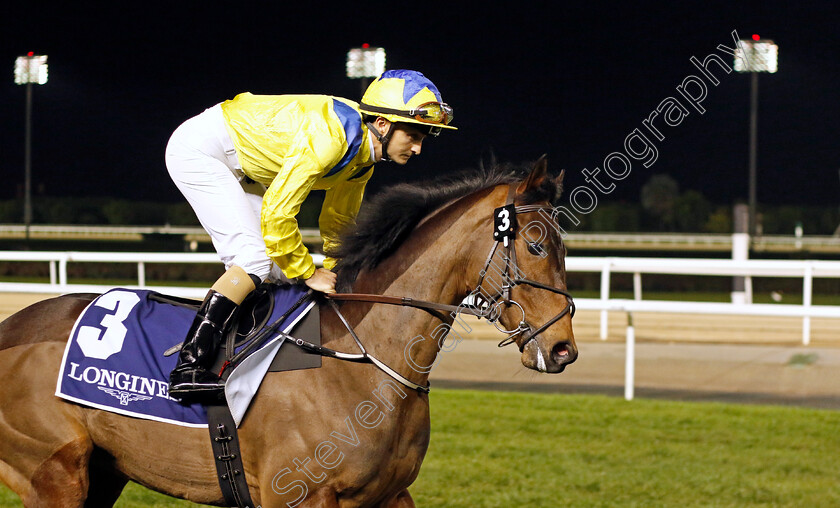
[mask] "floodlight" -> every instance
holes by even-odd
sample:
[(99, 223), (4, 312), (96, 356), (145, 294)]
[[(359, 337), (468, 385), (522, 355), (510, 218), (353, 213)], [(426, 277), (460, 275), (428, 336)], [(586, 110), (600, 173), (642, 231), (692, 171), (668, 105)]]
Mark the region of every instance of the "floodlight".
[(26, 56), (21, 56), (16, 59), (14, 72), (16, 84), (45, 84), (48, 79), (48, 74), (47, 55), (35, 55), (31, 52)]
[(771, 40), (760, 40), (756, 41), (744, 40), (740, 40), (735, 52), (734, 69), (739, 72), (762, 72), (775, 73), (778, 69), (778, 46)]
[(380, 47), (370, 47), (366, 44), (361, 47), (350, 49), (347, 54), (346, 71), (348, 78), (373, 78), (377, 77), (385, 71), (385, 65), (386, 57), (384, 48)]

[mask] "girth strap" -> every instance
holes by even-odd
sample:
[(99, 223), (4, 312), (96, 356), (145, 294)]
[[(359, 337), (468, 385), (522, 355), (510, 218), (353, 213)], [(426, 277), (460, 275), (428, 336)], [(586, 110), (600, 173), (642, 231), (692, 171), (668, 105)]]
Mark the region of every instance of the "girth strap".
[(249, 492), (240, 451), (237, 429), (229, 409), (225, 402), (206, 406), (211, 443), (220, 487), (227, 505), (239, 508), (254, 508)]

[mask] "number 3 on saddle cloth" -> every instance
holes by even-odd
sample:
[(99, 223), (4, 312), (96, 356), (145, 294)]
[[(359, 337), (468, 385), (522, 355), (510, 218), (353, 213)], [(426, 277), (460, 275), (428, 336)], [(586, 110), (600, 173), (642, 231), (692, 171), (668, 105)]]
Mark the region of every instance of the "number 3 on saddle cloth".
[[(135, 417), (191, 427), (207, 427), (207, 414), (202, 404), (183, 405), (168, 396), (168, 377), (177, 364), (177, 344), (184, 338), (195, 316), (198, 302), (168, 297), (151, 291), (117, 288), (99, 296), (84, 310), (75, 323), (66, 347), (57, 383), (56, 396), (87, 406)], [(287, 346), (281, 350), (286, 334), (303, 333), (302, 328), (318, 330), (318, 315), (316, 303), (305, 286), (262, 284), (242, 303), (238, 320), (222, 347), (215, 371), (225, 370), (226, 381), (225, 392), (228, 406), (238, 427), (264, 376), (269, 370), (288, 370), (320, 366), (320, 357), (303, 355), (296, 347)], [(232, 347), (234, 354), (226, 354)]]

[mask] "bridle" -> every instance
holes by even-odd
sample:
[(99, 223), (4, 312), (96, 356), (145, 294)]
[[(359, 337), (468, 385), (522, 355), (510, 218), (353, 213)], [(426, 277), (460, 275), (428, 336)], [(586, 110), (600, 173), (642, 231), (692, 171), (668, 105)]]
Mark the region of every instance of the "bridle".
[[(494, 241), (477, 285), (466, 299), (479, 302), (466, 305), (453, 305), (414, 299), (409, 297), (399, 297), (371, 294), (349, 293), (336, 293), (324, 295), (362, 352), (358, 354), (343, 353), (291, 337), (287, 337), (298, 346), (308, 352), (347, 361), (373, 364), (404, 385), (422, 393), (429, 393), (429, 387), (415, 384), (368, 353), (352, 327), (340, 311), (336, 301), (354, 301), (413, 307), (427, 311), (442, 321), (447, 322), (446, 312), (453, 317), (460, 313), (487, 319), (500, 331), (508, 336), (497, 345), (501, 347), (520, 341), (518, 350), (523, 351), (528, 343), (567, 314), (573, 317), (575, 313), (573, 298), (567, 291), (520, 276), (520, 272), (516, 260), (515, 240), (517, 233), (517, 215), (553, 209), (542, 205), (529, 205), (515, 206), (516, 183), (511, 182), (505, 206), (498, 208), (494, 211)], [(511, 297), (511, 288), (524, 285), (562, 295), (566, 298), (567, 304), (563, 310), (535, 329), (526, 321), (523, 307)], [(505, 264), (501, 275), (505, 279), (500, 291), (489, 297), (482, 292), (488, 270), (501, 243), (504, 250), (503, 257)], [(514, 330), (506, 330), (498, 325), (501, 314), (500, 305), (518, 307), (523, 314), (519, 324)]]
[[(517, 216), (521, 214), (552, 210), (552, 208), (540, 205), (529, 205), (515, 206), (514, 201), (516, 185), (511, 183), (505, 206), (495, 209), (494, 214), (494, 237), (496, 241), (491, 248), (476, 288), (472, 292), (470, 296), (480, 301), (480, 307), (490, 310), (483, 316), (500, 331), (508, 336), (499, 343), (497, 347), (503, 347), (517, 342), (517, 338), (528, 332), (518, 345), (521, 353), (530, 341), (567, 314), (573, 317), (575, 313), (575, 306), (572, 297), (567, 291), (520, 276), (521, 272), (518, 267), (515, 244), (518, 224)], [(511, 297), (511, 289), (521, 284), (563, 295), (568, 303), (564, 309), (535, 330), (526, 320), (524, 308)], [(482, 287), (495, 255), (501, 245), (504, 250), (502, 257), (505, 263), (501, 273), (504, 282), (497, 293), (488, 298), (483, 294)], [(519, 308), (522, 318), (518, 326), (510, 331), (499, 326), (500, 310), (501, 304), (507, 308), (513, 305)]]

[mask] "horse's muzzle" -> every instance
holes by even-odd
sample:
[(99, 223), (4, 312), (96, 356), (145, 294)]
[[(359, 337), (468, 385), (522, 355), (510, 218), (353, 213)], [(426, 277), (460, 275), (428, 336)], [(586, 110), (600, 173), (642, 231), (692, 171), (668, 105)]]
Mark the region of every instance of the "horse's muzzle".
[(542, 345), (537, 338), (528, 342), (523, 349), (521, 360), (525, 367), (545, 373), (559, 373), (563, 372), (566, 366), (576, 361), (578, 354), (577, 349), (572, 341), (566, 340), (556, 342), (547, 349)]

